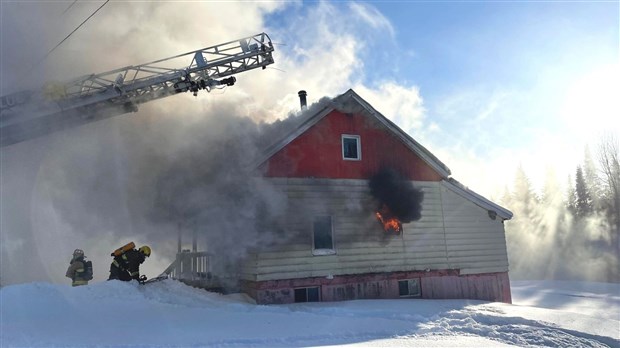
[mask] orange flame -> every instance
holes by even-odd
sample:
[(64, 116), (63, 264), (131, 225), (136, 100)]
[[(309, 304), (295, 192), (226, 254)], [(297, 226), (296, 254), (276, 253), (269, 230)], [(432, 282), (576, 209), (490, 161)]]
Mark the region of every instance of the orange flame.
[(395, 217), (391, 213), (388, 207), (384, 203), (381, 209), (375, 213), (377, 219), (382, 226), (385, 232), (387, 233), (400, 234), (402, 231), (402, 223)]

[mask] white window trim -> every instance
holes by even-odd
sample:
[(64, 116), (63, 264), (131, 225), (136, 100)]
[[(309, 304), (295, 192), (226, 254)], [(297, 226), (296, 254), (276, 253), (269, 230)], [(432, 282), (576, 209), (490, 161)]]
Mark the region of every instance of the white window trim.
[(312, 254), (315, 256), (336, 255), (335, 245), (334, 234), (333, 217), (330, 215), (316, 215), (315, 217), (330, 217), (330, 225), (331, 231), (330, 231), (332, 242), (332, 249), (323, 249), (325, 248), (319, 249), (315, 248), (314, 231), (314, 218), (311, 224), (312, 250)]
[[(359, 135), (343, 134), (341, 136), (341, 148), (342, 156), (343, 160), (352, 161), (361, 161), (362, 157), (361, 150), (361, 138)], [(344, 139), (355, 139), (357, 142), (357, 151), (358, 157), (356, 158), (347, 158), (345, 157), (344, 146)]]
[(334, 249), (313, 249), (312, 253), (314, 257), (315, 256), (321, 256), (334, 255), (336, 254), (336, 250)]

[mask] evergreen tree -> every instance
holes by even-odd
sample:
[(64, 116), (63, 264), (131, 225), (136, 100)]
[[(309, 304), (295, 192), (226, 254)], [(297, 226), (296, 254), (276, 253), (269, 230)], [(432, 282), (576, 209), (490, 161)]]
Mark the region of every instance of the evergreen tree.
[(578, 166), (576, 171), (575, 186), (576, 197), (575, 208), (575, 215), (580, 218), (582, 218), (591, 214), (593, 210), (592, 205), (592, 199), (584, 177), (582, 168)]
[(541, 202), (548, 206), (550, 205), (555, 206), (562, 205), (563, 197), (560, 186), (557, 181), (556, 175), (554, 170), (549, 168), (546, 173), (545, 181), (542, 192)]
[(518, 166), (515, 177), (515, 181), (513, 195), (513, 199), (514, 203), (517, 207), (517, 211), (518, 209), (524, 217), (531, 217), (532, 213), (536, 208), (536, 204), (538, 203), (538, 198), (534, 192), (530, 180), (527, 176), (522, 166)]
[(576, 200), (577, 202), (576, 195), (575, 186), (571, 176), (570, 173), (568, 177), (568, 182), (567, 186), (568, 188), (566, 196), (567, 196), (566, 201), (566, 208), (570, 213), (574, 215), (576, 211)]
[[(529, 180), (522, 167), (518, 168), (510, 195), (504, 194), (501, 201), (514, 213), (513, 219), (506, 223), (506, 239), (511, 270), (516, 278), (529, 279), (552, 279), (598, 281), (619, 281), (620, 233), (616, 217), (620, 216), (614, 198), (618, 197), (616, 188), (620, 187), (620, 167), (618, 163), (617, 141), (615, 146), (608, 146), (599, 158), (598, 166), (592, 164), (586, 157), (584, 165), (576, 168), (575, 177), (569, 174), (566, 195), (562, 194), (563, 189), (559, 188), (552, 172), (548, 171), (540, 199), (536, 195)], [(591, 191), (590, 182), (599, 185), (603, 204), (599, 208), (593, 205), (597, 191)]]
[(585, 182), (590, 194), (592, 201), (593, 211), (600, 211), (601, 207), (601, 181), (597, 173), (596, 165), (592, 158), (591, 153), (588, 146), (585, 147), (584, 156), (583, 171)]

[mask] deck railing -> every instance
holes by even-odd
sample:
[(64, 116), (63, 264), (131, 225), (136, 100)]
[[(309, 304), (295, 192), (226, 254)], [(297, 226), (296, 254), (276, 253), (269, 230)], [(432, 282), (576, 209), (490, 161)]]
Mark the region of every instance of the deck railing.
[(188, 250), (184, 250), (181, 252), (176, 254), (176, 258), (166, 269), (163, 273), (174, 279), (194, 282), (197, 281), (203, 281), (207, 282), (211, 279), (210, 254), (206, 252), (192, 252)]

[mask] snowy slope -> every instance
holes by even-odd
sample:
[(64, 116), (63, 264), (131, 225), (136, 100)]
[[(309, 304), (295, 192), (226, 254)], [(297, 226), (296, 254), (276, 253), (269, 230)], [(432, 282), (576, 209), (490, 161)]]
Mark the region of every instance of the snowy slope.
[(189, 287), (170, 279), (162, 282), (144, 285), (114, 281), (96, 283), (83, 287), (42, 283), (33, 283), (7, 286), (0, 290), (1, 309), (0, 347), (108, 346), (121, 347), (187, 347), (218, 346), (233, 347), (248, 346), (271, 347), (325, 346), (394, 347), (551, 346), (620, 347), (620, 284), (541, 282), (513, 282), (514, 305), (476, 301), (452, 300), (367, 300), (342, 302), (260, 306), (242, 295), (220, 295)]

